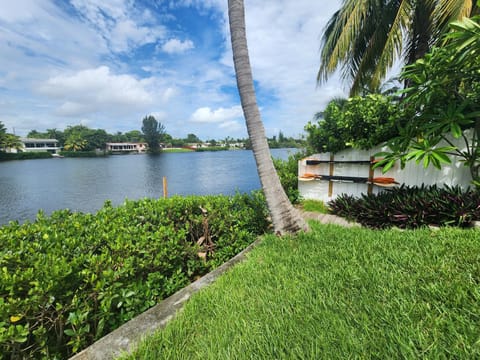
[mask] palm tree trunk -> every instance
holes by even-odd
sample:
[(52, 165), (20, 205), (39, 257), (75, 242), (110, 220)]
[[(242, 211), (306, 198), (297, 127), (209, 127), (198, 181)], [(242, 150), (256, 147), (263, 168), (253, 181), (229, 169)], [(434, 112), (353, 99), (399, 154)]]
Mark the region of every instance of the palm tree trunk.
[(273, 223), (274, 229), (277, 234), (293, 233), (303, 230), (308, 230), (308, 226), (295, 208), (291, 204), (282, 187), (273, 164), (260, 114), (256, 100), (246, 38), (244, 6), (243, 0), (228, 0), (229, 20), (234, 63), (237, 82), (248, 133), (250, 138), (259, 176)]

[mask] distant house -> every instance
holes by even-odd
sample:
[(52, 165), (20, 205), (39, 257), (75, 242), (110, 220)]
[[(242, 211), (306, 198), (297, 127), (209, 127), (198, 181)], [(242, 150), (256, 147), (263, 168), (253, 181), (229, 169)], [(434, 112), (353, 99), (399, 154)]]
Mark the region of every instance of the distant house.
[[(44, 139), (24, 138), (20, 138), (21, 144), (22, 142), (22, 147), (18, 149), (19, 152), (43, 152), (58, 153), (61, 149), (58, 140), (54, 139)], [(12, 152), (17, 152), (16, 149), (12, 149)]]
[(113, 154), (136, 153), (144, 153), (147, 151), (148, 147), (147, 143), (139, 143), (122, 142), (118, 143), (106, 143), (106, 150), (107, 152), (111, 152)]

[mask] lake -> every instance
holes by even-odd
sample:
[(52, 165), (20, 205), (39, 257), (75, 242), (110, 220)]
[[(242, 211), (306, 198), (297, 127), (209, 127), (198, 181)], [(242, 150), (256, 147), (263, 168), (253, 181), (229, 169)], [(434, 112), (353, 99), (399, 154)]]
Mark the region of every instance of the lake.
[[(0, 226), (11, 220), (25, 221), (34, 219), (40, 208), (48, 214), (55, 210), (68, 208), (74, 211), (94, 212), (101, 208), (106, 200), (111, 200), (114, 205), (120, 205), (125, 199), (158, 198), (163, 196), (163, 177), (167, 177), (168, 195), (197, 195), (218, 194), (231, 195), (237, 192), (248, 192), (261, 188), (252, 152), (247, 150), (235, 151), (172, 153), (160, 154), (156, 156), (148, 155), (122, 155), (94, 158), (57, 158), (0, 162)], [(272, 156), (285, 159), (296, 149), (271, 149)]]

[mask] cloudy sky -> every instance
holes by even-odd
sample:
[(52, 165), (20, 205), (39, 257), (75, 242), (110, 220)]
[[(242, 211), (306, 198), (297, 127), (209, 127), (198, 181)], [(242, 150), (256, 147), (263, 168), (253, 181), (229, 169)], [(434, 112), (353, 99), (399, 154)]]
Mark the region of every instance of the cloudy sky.
[[(235, 82), (227, 18), (227, 0), (0, 0), (0, 120), (9, 131), (24, 136), (32, 129), (43, 131), (50, 128), (64, 129), (70, 125), (82, 124), (92, 128), (104, 129), (111, 133), (140, 129), (143, 116), (152, 114), (165, 125), (168, 133), (175, 137), (184, 137), (191, 132), (204, 139), (247, 136)], [(327, 21), (340, 6), (341, 1), (283, 0), (245, 0), (248, 43), (259, 104), (268, 136), (282, 132), (290, 136), (298, 136), (315, 112), (322, 110), (331, 98), (345, 93), (345, 88), (336, 78), (317, 88), (316, 75), (319, 64), (319, 48), (322, 31)]]

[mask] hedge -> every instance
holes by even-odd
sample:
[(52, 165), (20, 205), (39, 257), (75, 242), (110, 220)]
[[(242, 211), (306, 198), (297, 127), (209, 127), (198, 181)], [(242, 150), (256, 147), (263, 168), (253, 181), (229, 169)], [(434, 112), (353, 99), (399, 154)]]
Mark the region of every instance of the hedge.
[(40, 212), (35, 221), (22, 224), (12, 222), (0, 228), (0, 359), (15, 358), (65, 358), (72, 355), (227, 260), (250, 244), (256, 237), (269, 229), (266, 205), (260, 192), (233, 196), (175, 197), (160, 200), (148, 199), (125, 202), (122, 206), (113, 207), (109, 201), (94, 215), (61, 210), (46, 216)]

